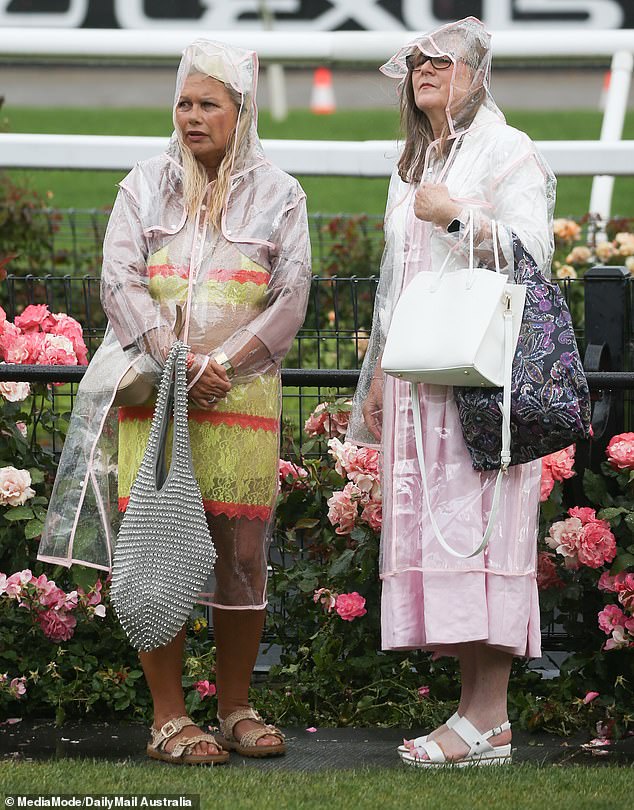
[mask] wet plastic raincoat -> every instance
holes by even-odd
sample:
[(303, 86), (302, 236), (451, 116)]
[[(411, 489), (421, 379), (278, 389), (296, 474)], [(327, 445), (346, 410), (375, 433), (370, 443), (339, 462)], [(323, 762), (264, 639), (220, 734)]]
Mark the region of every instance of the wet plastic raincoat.
[[(512, 467), (504, 483), (498, 521), (485, 553), (464, 561), (450, 556), (440, 547), (427, 519), (415, 446), (409, 384), (381, 374), (379, 363), (393, 310), (401, 292), (415, 274), (440, 267), (448, 255), (447, 271), (468, 265), (468, 245), (464, 225), (473, 217), (476, 261), (482, 266), (494, 268), (491, 220), (497, 220), (501, 266), (512, 277), (514, 233), (547, 275), (552, 255), (552, 219), (555, 191), (555, 179), (528, 136), (508, 125), (490, 94), (490, 37), (478, 19), (470, 18), (445, 26), (408, 44), (380, 69), (389, 76), (400, 79), (402, 94), (413, 77), (406, 63), (420, 64), (421, 56), (449, 56), (453, 64), (445, 131), (441, 138), (417, 145), (423, 166), (421, 180), (446, 185), (450, 196), (462, 209), (451, 230), (415, 217), (413, 204), (418, 182), (405, 182), (395, 169), (389, 187), (385, 224), (386, 246), (382, 261), (371, 336), (354, 401), (348, 439), (359, 444), (378, 444), (363, 416), (365, 402), (376, 402), (375, 414), (382, 423), (383, 507), (380, 572), (383, 581), (382, 610), (383, 645), (386, 649), (419, 648), (451, 652), (455, 643), (480, 640), (518, 655), (539, 655), (540, 635), (535, 569), (541, 462)], [(464, 442), (451, 388), (421, 385), (424, 448), (432, 507), (438, 525), (453, 547), (465, 552), (479, 545), (488, 517), (496, 474), (474, 472)], [(371, 398), (378, 385), (383, 396)]]
[[(112, 406), (119, 380), (130, 366), (159, 375), (167, 349), (176, 338), (173, 331), (179, 307), (186, 317), (182, 338), (199, 355), (226, 354), (236, 370), (229, 395), (209, 411), (190, 409), (194, 466), (208, 511), (219, 557), (217, 571), (224, 581), (220, 598), (211, 583), (208, 602), (228, 607), (261, 607), (265, 604), (266, 552), (276, 495), (281, 400), (280, 365), (303, 321), (311, 279), (309, 238), (304, 194), (297, 181), (266, 160), (257, 134), (256, 91), (258, 65), (255, 53), (200, 39), (185, 49), (176, 80), (175, 111), (186, 78), (194, 73), (216, 78), (232, 92), (237, 111), (236, 137), (226, 148), (231, 151), (230, 178), (218, 228), (210, 220), (208, 209), (212, 186), (208, 187), (195, 214), (187, 214), (184, 198), (184, 172), (178, 130), (165, 153), (137, 164), (121, 183), (105, 236), (101, 300), (109, 321), (104, 341), (92, 360), (78, 392), (51, 499), (38, 559), (68, 566), (74, 562), (110, 571), (120, 509), (126, 507), (126, 491), (144, 450), (152, 407), (117, 411)], [(124, 463), (126, 480), (117, 480), (118, 469)], [(125, 441), (118, 441), (118, 423), (125, 432)]]

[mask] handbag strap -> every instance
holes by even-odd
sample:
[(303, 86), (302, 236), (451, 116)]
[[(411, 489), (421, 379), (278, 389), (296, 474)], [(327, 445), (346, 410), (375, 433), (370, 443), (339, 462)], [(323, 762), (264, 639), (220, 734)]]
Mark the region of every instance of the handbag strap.
[(173, 412), (174, 424), (171, 469), (180, 467), (183, 461), (187, 461), (190, 454), (190, 441), (187, 416), (186, 367), (186, 360), (188, 348), (182, 341), (176, 341), (172, 346), (163, 370), (157, 396), (156, 403), (148, 440), (147, 452), (149, 456), (147, 461), (151, 471), (153, 485), (157, 490), (161, 488), (163, 481), (159, 484), (159, 476), (163, 479), (166, 439), (170, 416)]
[[(460, 243), (468, 233), (469, 239), (469, 256), (470, 284), (475, 270), (474, 257), (474, 238), (473, 213), (470, 209), (468, 222), (465, 227), (464, 235), (460, 239)], [(455, 246), (448, 251), (438, 271), (436, 281), (432, 287), (432, 291), (437, 289), (441, 282), (443, 277), (445, 268), (449, 260), (458, 246)]]

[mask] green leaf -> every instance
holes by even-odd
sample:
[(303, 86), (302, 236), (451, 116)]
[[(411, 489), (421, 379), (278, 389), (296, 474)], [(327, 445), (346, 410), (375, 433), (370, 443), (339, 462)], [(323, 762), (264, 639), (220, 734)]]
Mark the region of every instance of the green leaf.
[(29, 468), (29, 471), (31, 478), (32, 483), (36, 484), (41, 483), (46, 479), (42, 470), (36, 467), (34, 468)]
[(46, 520), (47, 510), (39, 506), (33, 506), (33, 510), (35, 517), (42, 521)]
[(38, 536), (42, 533), (44, 527), (44, 523), (38, 519), (34, 519), (27, 522), (24, 530), (26, 539), (32, 539)]
[(342, 574), (348, 570), (351, 566), (355, 552), (355, 549), (345, 549), (338, 558), (334, 560), (329, 569), (329, 575), (332, 577)]
[(624, 521), (631, 533), (634, 534), (634, 513), (630, 512), (625, 518)]
[(313, 528), (319, 524), (319, 519), (301, 518), (295, 525), (294, 529), (308, 529)]
[(610, 572), (613, 576), (629, 568), (634, 566), (634, 554), (626, 553), (622, 553), (616, 557), (611, 567)]
[(11, 507), (4, 515), (5, 519), (9, 521), (28, 520), (32, 519), (34, 516), (33, 510), (28, 506)]
[(598, 512), (597, 516), (601, 519), (608, 520), (608, 521), (620, 515), (625, 514), (630, 514), (629, 510), (623, 507), (609, 507), (603, 509)]
[(588, 469), (584, 471), (583, 484), (583, 488), (584, 492), (590, 501), (594, 504), (600, 506), (606, 501), (608, 495), (606, 485), (604, 478)]
[(72, 568), (72, 576), (74, 584), (82, 588), (87, 593), (93, 586), (101, 573), (93, 568), (75, 565)]

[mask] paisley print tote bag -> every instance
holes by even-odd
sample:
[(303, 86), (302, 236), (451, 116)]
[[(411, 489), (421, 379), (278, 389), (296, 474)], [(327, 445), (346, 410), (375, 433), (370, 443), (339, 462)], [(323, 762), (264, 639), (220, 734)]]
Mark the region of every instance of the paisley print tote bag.
[[(522, 464), (560, 450), (580, 439), (587, 439), (590, 434), (591, 410), (589, 390), (576, 342), (570, 311), (559, 287), (545, 278), (518, 238), (514, 237), (515, 282), (526, 286), (526, 297), (519, 336), (513, 361), (511, 392), (511, 464)], [(455, 387), (454, 392), (464, 437), (474, 468), (478, 470), (494, 470), (500, 468), (502, 428), (502, 388)]]

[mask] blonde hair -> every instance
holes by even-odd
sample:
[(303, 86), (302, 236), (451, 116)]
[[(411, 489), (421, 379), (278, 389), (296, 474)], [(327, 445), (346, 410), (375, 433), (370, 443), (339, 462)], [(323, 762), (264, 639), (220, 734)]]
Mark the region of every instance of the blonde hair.
[[(223, 158), (217, 170), (216, 180), (212, 183), (209, 204), (209, 218), (215, 227), (219, 228), (223, 208), (225, 204), (229, 188), (234, 156), (239, 152), (246, 139), (251, 123), (251, 106), (231, 86), (224, 84), (237, 110), (241, 112), (237, 125), (229, 137)], [(182, 140), (181, 132), (177, 130), (181, 154), (183, 171), (183, 192), (186, 210), (189, 216), (194, 217), (203, 201), (209, 182), (206, 169), (196, 158), (191, 150)]]

